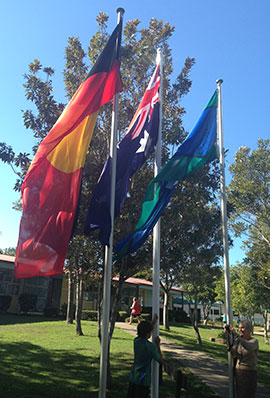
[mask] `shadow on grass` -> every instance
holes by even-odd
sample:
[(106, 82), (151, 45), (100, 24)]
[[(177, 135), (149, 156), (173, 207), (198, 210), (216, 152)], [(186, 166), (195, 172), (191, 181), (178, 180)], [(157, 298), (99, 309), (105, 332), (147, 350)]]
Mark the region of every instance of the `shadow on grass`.
[(270, 378), (269, 359), (269, 352), (265, 351), (259, 350), (258, 361), (258, 382), (265, 385), (266, 387), (270, 388)]
[(31, 314), (27, 315), (13, 314), (9, 314), (3, 313), (5, 314), (0, 314), (0, 325), (9, 325), (33, 323), (48, 322), (52, 321), (53, 322), (59, 321), (63, 321), (63, 319), (57, 318), (47, 318), (43, 316), (33, 315)]
[(160, 331), (160, 335), (174, 342), (185, 349), (203, 352), (221, 361), (226, 363), (227, 359), (227, 346), (219, 344), (214, 344), (213, 342), (203, 341), (203, 347), (196, 343), (195, 336), (186, 336), (178, 334), (174, 331), (170, 332), (164, 331)]
[(53, 397), (70, 398), (76, 396), (76, 398), (88, 398), (90, 390), (89, 386), (97, 387), (98, 379), (98, 365), (99, 359), (95, 357), (87, 360), (85, 356), (79, 354), (61, 350), (51, 351), (45, 349), (27, 342), (19, 342), (21, 343), (0, 344), (0, 350), (1, 364), (0, 373), (1, 395), (6, 398), (20, 398), (18, 397), (37, 398)]

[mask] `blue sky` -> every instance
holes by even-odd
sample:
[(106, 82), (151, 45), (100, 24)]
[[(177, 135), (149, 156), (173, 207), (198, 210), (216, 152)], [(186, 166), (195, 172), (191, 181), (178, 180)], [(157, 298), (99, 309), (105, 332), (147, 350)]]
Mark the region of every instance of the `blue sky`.
[[(184, 98), (182, 103), (187, 112), (183, 123), (188, 131), (192, 128), (216, 87), (216, 78), (223, 78), (223, 111), (224, 147), (229, 150), (228, 163), (232, 163), (236, 150), (244, 144), (254, 150), (258, 138), (269, 138), (269, 130), (267, 126), (269, 107), (268, 94), (270, 90), (269, 77), (270, 64), (269, 47), (269, 26), (270, 0), (215, 0), (169, 0), (165, 2), (160, 0), (136, 1), (124, 0), (120, 1), (110, 0), (91, 1), (49, 0), (45, 2), (30, 0), (21, 1), (17, 0), (12, 2), (4, 2), (1, 6), (0, 27), (2, 56), (0, 65), (2, 80), (0, 140), (12, 146), (15, 151), (30, 152), (34, 142), (30, 132), (24, 129), (21, 110), (29, 108), (24, 96), (23, 75), (28, 71), (28, 64), (37, 58), (45, 66), (51, 66), (55, 69), (54, 84), (55, 97), (57, 101), (66, 102), (62, 74), (65, 62), (64, 52), (69, 36), (78, 36), (86, 50), (91, 36), (95, 33), (97, 26), (95, 18), (101, 10), (109, 15), (109, 31), (113, 29), (117, 20), (116, 8), (121, 7), (125, 9), (124, 22), (137, 18), (141, 21), (141, 27), (147, 27), (151, 18), (154, 17), (175, 26), (175, 32), (170, 41), (172, 49), (174, 72), (179, 73), (187, 56), (194, 57), (196, 62), (191, 74), (192, 86), (190, 94)], [(19, 195), (12, 190), (16, 177), (9, 167), (0, 162), (0, 192), (1, 196), (0, 219), (0, 248), (16, 246), (20, 219), (20, 213), (12, 209), (12, 203)], [(241, 259), (244, 253), (240, 248), (240, 240), (235, 240), (235, 248), (230, 250), (230, 260), (232, 264)], [(226, 177), (228, 182), (230, 177), (227, 171)]]

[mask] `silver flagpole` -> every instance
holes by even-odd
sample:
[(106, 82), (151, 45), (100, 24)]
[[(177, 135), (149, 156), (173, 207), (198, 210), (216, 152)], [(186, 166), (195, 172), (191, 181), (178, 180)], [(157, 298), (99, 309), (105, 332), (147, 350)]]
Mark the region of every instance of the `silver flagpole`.
[[(226, 311), (226, 319), (228, 324), (232, 324), (232, 310), (231, 301), (230, 278), (229, 260), (228, 239), (227, 214), (227, 200), (226, 195), (225, 172), (225, 161), (224, 157), (223, 134), (222, 109), (221, 83), (223, 83), (223, 79), (219, 79), (215, 82), (217, 83), (218, 97), (218, 102), (217, 125), (218, 133), (219, 151), (220, 173), (221, 171), (220, 178), (221, 206), (222, 227), (223, 235), (223, 244), (224, 271), (225, 285)], [(232, 356), (230, 352), (228, 352), (229, 378), (229, 397), (232, 398), (233, 396), (233, 375)]]
[[(152, 301), (152, 317), (155, 313), (160, 315), (160, 248), (160, 218), (153, 229), (153, 261), (152, 266), (153, 270), (152, 275), (153, 282)], [(156, 149), (155, 157), (154, 176), (158, 174), (161, 168), (161, 144), (162, 122), (162, 90), (163, 68), (163, 61), (161, 49), (158, 49), (157, 54), (157, 63), (160, 62), (160, 74), (161, 78), (160, 83), (160, 109), (159, 128), (158, 139)], [(156, 361), (152, 361), (152, 370), (151, 393), (151, 398), (159, 398), (159, 365)], [(156, 337), (159, 335), (159, 318), (154, 328), (152, 338), (154, 343)]]
[[(115, 191), (116, 171), (116, 150), (117, 140), (118, 118), (118, 107), (119, 95), (118, 93), (114, 95), (113, 104), (111, 132), (110, 152), (112, 172), (111, 179), (111, 204), (110, 208), (111, 222), (111, 231), (109, 245), (105, 246), (104, 276), (104, 278), (102, 312), (102, 329), (101, 342), (100, 365), (99, 390), (99, 398), (105, 398), (106, 396), (107, 377), (108, 359), (109, 328), (110, 307), (111, 285), (112, 263), (113, 232), (114, 224)], [(124, 8), (117, 8), (118, 19), (117, 23), (119, 24), (124, 13)]]

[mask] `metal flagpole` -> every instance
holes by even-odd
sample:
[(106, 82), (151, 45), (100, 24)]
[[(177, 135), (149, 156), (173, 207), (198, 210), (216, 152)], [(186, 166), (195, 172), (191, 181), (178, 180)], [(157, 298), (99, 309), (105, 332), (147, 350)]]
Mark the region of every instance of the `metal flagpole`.
[[(105, 398), (106, 396), (107, 375), (108, 357), (109, 329), (110, 306), (111, 286), (112, 256), (113, 238), (114, 218), (115, 196), (116, 165), (116, 150), (117, 140), (118, 118), (118, 109), (119, 95), (118, 93), (114, 95), (113, 104), (112, 118), (111, 131), (110, 153), (111, 161), (111, 204), (110, 208), (111, 222), (111, 232), (109, 242), (109, 247), (107, 244), (105, 247), (104, 276), (103, 294), (102, 313), (102, 329), (101, 342), (100, 365), (99, 390), (99, 398)], [(117, 23), (119, 24), (124, 13), (124, 8), (117, 8), (118, 19)]]
[[(226, 311), (226, 320), (228, 324), (232, 325), (232, 310), (231, 301), (230, 278), (229, 260), (228, 239), (227, 214), (227, 200), (226, 196), (225, 173), (224, 146), (223, 145), (223, 133), (222, 110), (222, 106), (221, 85), (223, 82), (222, 78), (216, 81), (217, 84), (218, 96), (217, 123), (219, 148), (220, 176), (221, 207), (222, 226), (223, 236), (223, 244), (224, 271), (225, 285)], [(228, 352), (229, 378), (229, 397), (232, 398), (233, 396), (233, 375), (232, 356), (230, 352)]]
[[(153, 262), (152, 266), (153, 268), (152, 277), (153, 281), (152, 302), (152, 316), (156, 313), (159, 317), (160, 313), (160, 288), (159, 284), (160, 276), (160, 218), (153, 229)], [(161, 49), (158, 49), (157, 54), (157, 64), (160, 63), (160, 90), (159, 94), (160, 98), (160, 107), (159, 130), (158, 139), (156, 149), (155, 157), (154, 176), (158, 174), (161, 168), (161, 144), (162, 122), (162, 87), (163, 71), (162, 54)], [(158, 398), (159, 394), (159, 365), (156, 361), (152, 361), (152, 371), (151, 394), (151, 398)], [(159, 335), (159, 319), (158, 320), (154, 328), (152, 338), (154, 343), (155, 338)]]

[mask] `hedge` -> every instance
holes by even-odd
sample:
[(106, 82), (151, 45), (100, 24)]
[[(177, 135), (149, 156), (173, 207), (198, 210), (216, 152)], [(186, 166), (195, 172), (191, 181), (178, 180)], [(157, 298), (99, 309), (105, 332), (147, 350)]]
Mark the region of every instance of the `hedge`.
[(82, 320), (86, 320), (97, 321), (98, 317), (98, 311), (90, 310), (82, 310), (81, 317)]

